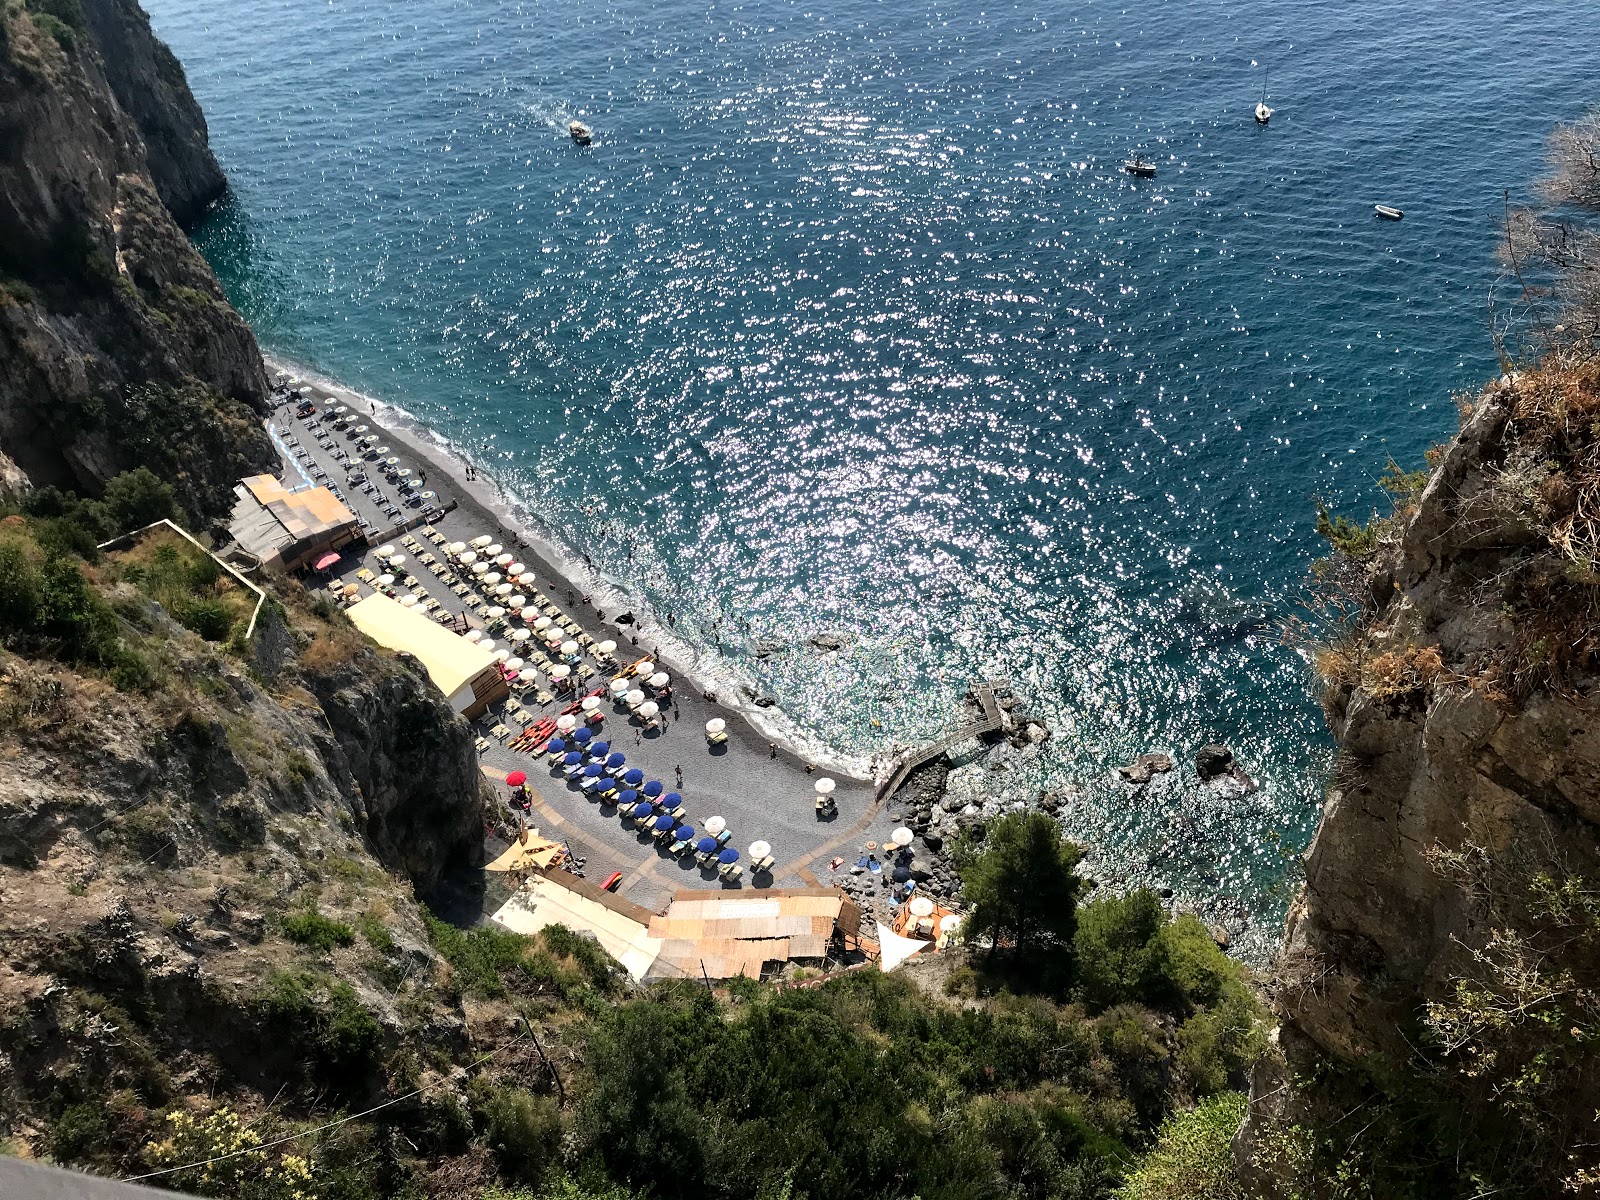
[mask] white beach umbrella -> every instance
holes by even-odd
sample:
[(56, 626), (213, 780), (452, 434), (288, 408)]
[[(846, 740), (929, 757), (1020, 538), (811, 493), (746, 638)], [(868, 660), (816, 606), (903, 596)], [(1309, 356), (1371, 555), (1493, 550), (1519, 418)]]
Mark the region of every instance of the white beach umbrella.
[(758, 840), (750, 844), (748, 848), (748, 852), (751, 858), (757, 860), (764, 858), (771, 853), (771, 846), (767, 841)]
[(387, 559), (395, 553), (397, 548), (392, 544), (386, 544), (375, 551), (376, 556), (380, 559)]
[(474, 575), (481, 576), (488, 572), (488, 564), (481, 561), (477, 561), (471, 564), (471, 571)]
[(654, 719), (660, 712), (659, 705), (653, 701), (647, 701), (640, 706), (638, 711), (640, 716), (647, 720)]
[(502, 553), (503, 548), (499, 543), (494, 543), (488, 545), (484, 552), (487, 557), (494, 558)]
[(962, 918), (958, 914), (950, 913), (940, 919), (939, 930), (948, 937), (958, 930), (962, 922)]
[(467, 551), (467, 543), (460, 541), (456, 541), (449, 544), (447, 548), (447, 552), (452, 555), (461, 555)]
[(930, 916), (934, 908), (933, 901), (925, 896), (916, 896), (910, 902), (910, 912), (919, 918)]
[(470, 566), (476, 564), (478, 560), (476, 552), (469, 550), (462, 552), (459, 556), (459, 562), (464, 566)]
[(505, 665), (508, 670), (513, 672), (517, 672), (521, 671), (525, 664), (523, 659), (519, 657), (513, 656), (506, 661)]
[(513, 577), (522, 575), (526, 570), (525, 564), (518, 562), (512, 562), (508, 568), (508, 574)]
[(461, 635), (467, 641), (476, 643), (485, 636), (481, 630), (474, 629), (470, 629)]
[(565, 664), (559, 664), (550, 669), (550, 678), (557, 680), (565, 679), (571, 675), (571, 668)]
[(513, 589), (509, 583), (499, 583), (495, 588), (495, 595), (503, 597), (510, 596)]
[(404, 565), (408, 558), (403, 554), (394, 554), (389, 557), (388, 565), (392, 568), (397, 568)]
[(402, 606), (409, 607), (415, 606), (419, 601), (415, 595), (408, 594), (399, 598), (399, 602)]
[(512, 631), (509, 637), (518, 644), (528, 641), (531, 636), (530, 631), (525, 628), (519, 628)]
[(705, 727), (708, 734), (714, 735), (723, 732), (726, 727), (726, 721), (722, 718), (719, 717), (708, 720)]
[(836, 781), (829, 777), (821, 777), (814, 784), (815, 791), (819, 794), (824, 795), (829, 795), (836, 789)]
[(519, 572), (517, 582), (526, 587), (531, 589), (536, 588), (537, 582), (533, 573), (529, 571)]
[(511, 656), (510, 650), (502, 648), (494, 652), (494, 656), (495, 660), (502, 663), (508, 662)]
[(377, 582), (379, 586), (386, 587), (392, 586), (395, 582), (395, 578), (392, 574), (384, 573), (378, 577)]
[(490, 637), (486, 635), (478, 643), (479, 647), (487, 651), (494, 651), (496, 647), (495, 641)]
[(480, 549), (491, 544), (492, 540), (491, 535), (479, 535), (473, 538), (470, 543), (473, 548)]
[(493, 606), (488, 608), (486, 614), (489, 619), (497, 619), (505, 615), (505, 609), (498, 606)]
[(635, 689), (631, 689), (626, 694), (625, 699), (627, 704), (631, 707), (637, 707), (645, 701), (645, 695), (641, 690)]
[[(397, 466), (400, 460), (397, 456), (390, 456), (385, 459), (385, 464), (392, 467)], [(379, 452), (381, 453), (388, 448), (386, 447), (382, 447)]]
[(556, 648), (567, 638), (566, 632), (558, 626), (554, 625), (543, 631), (544, 640), (549, 647)]
[(595, 647), (596, 653), (601, 655), (608, 656), (614, 654), (617, 648), (617, 643), (613, 640), (604, 640)]
[(724, 831), (727, 826), (725, 819), (717, 814), (708, 818), (704, 823), (703, 828), (706, 834), (715, 837)]
[(532, 683), (537, 681), (538, 675), (536, 671), (530, 668), (520, 670), (518, 677), (519, 682), (526, 683)]
[(891, 839), (897, 846), (904, 847), (910, 845), (914, 837), (913, 831), (906, 827), (899, 827), (892, 832)]
[(601, 702), (598, 696), (587, 696), (582, 700), (581, 705), (584, 712), (593, 712), (599, 707)]
[(559, 652), (566, 656), (576, 655), (579, 651), (579, 646), (576, 641), (568, 640), (561, 643)]
[(650, 660), (646, 659), (640, 661), (637, 665), (634, 673), (637, 678), (646, 678), (655, 671), (655, 664)]
[(649, 678), (648, 682), (649, 686), (655, 689), (665, 688), (670, 683), (670, 678), (668, 674), (664, 672), (657, 672)]
[(619, 698), (625, 695), (630, 689), (626, 680), (617, 679), (612, 681), (608, 687), (613, 698)]
[(519, 610), (525, 607), (527, 603), (527, 598), (520, 593), (511, 595), (507, 601), (507, 606), (514, 610)]
[(492, 587), (500, 585), (502, 581), (502, 576), (497, 572), (490, 570), (483, 575), (482, 581), (484, 585)]
[(571, 731), (577, 724), (577, 718), (571, 714), (563, 714), (557, 720), (557, 727), (560, 731), (565, 732)]
[(384, 456), (389, 454), (389, 447), (385, 445), (377, 447), (376, 454), (380, 456)]
[(494, 558), (497, 565), (503, 568), (507, 567), (513, 560), (513, 556), (508, 553), (501, 553)]
[(542, 615), (534, 621), (533, 626), (534, 630), (542, 632), (551, 626), (552, 622), (551, 618)]

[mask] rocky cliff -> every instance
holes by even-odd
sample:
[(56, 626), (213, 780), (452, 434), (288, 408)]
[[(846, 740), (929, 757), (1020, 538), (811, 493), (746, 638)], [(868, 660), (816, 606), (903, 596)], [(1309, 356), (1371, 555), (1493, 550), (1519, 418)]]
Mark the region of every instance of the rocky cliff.
[(132, 0), (42, 1), (7, 6), (0, 18), (0, 373), (0, 456), (36, 487), (48, 484), (94, 494), (112, 475), (145, 464), (170, 481), (190, 514), (211, 517), (227, 509), (237, 477), (276, 462), (259, 420), (266, 409), (266, 378), (254, 336), (226, 301), (210, 269), (187, 240), (174, 216), (192, 220), (225, 184), (205, 143), (205, 125), (174, 58), (151, 34), (147, 19)]
[(1338, 529), (1332, 586), (1361, 613), (1318, 652), (1326, 712), (1341, 747), (1319, 831), (1306, 857), (1304, 889), (1289, 918), (1278, 1001), (1283, 1056), (1256, 1079), (1254, 1116), (1240, 1143), (1248, 1158), (1294, 1129), (1314, 1181), (1287, 1181), (1282, 1141), (1273, 1154), (1280, 1194), (1337, 1194), (1337, 1172), (1354, 1170), (1385, 1195), (1469, 1195), (1493, 1181), (1498, 1195), (1547, 1195), (1573, 1183), (1592, 1164), (1599, 1093), (1594, 951), (1600, 939), (1600, 721), (1593, 709), (1600, 667), (1600, 577), (1596, 556), (1600, 492), (1600, 369), (1575, 354), (1496, 384), (1479, 396), (1418, 494), (1404, 495), (1396, 515), (1363, 531)]

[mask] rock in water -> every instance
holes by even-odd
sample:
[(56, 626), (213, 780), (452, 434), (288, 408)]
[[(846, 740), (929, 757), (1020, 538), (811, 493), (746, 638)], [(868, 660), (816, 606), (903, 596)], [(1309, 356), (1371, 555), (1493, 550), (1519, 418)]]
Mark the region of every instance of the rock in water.
[(1225, 745), (1214, 743), (1202, 747), (1196, 754), (1195, 764), (1198, 777), (1202, 780), (1210, 780), (1229, 773), (1234, 768), (1234, 760), (1231, 752)]
[(1119, 773), (1127, 781), (1141, 785), (1148, 782), (1154, 774), (1170, 772), (1174, 764), (1171, 756), (1158, 752), (1139, 755), (1130, 765), (1117, 768)]

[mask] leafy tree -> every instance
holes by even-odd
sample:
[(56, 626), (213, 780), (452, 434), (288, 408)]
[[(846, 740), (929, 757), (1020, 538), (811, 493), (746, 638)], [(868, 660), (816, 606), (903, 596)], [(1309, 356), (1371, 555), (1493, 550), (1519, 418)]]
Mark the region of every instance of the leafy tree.
[(20, 543), (9, 540), (0, 542), (0, 637), (33, 631), (39, 623), (43, 601), (43, 587), (40, 574)]
[(172, 488), (146, 467), (141, 466), (132, 471), (118, 475), (108, 482), (104, 495), (104, 505), (119, 533), (140, 528), (162, 519), (178, 520), (181, 514)]
[(1080, 882), (1074, 872), (1082, 851), (1062, 836), (1060, 829), (1048, 815), (1034, 811), (1009, 814), (991, 826), (980, 851), (963, 850), (961, 866), (963, 893), (971, 908), (965, 927), (968, 938), (989, 938), (991, 959), (1004, 949), (1019, 968), (1042, 977), (1069, 968)]
[(1158, 898), (1146, 888), (1125, 895), (1101, 897), (1079, 908), (1075, 940), (1078, 995), (1092, 1011), (1101, 1011), (1115, 1005), (1132, 1002), (1170, 1007), (1178, 998), (1162, 934), (1168, 923), (1168, 914)]

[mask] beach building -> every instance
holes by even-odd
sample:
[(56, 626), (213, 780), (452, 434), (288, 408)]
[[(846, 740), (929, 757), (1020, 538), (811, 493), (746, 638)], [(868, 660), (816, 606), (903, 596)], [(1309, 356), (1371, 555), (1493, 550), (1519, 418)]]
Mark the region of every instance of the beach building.
[(739, 976), (760, 979), (766, 964), (794, 961), (822, 962), (837, 936), (852, 944), (859, 935), (861, 912), (841, 889), (812, 887), (744, 892), (679, 890), (664, 913), (649, 920), (649, 933), (660, 944), (649, 978), (698, 977), (725, 979)]
[(326, 487), (302, 487), (291, 490), (271, 475), (263, 474), (244, 478), (235, 488), (236, 501), (230, 521), (230, 531), (239, 545), (269, 567), (293, 572), (309, 565), (325, 554), (338, 551), (364, 536), (360, 521), (343, 502)]
[(423, 613), (405, 606), (380, 593), (372, 593), (345, 610), (352, 622), (373, 641), (393, 651), (410, 655), (423, 664), (434, 684), (442, 691), (455, 711), (471, 718), (482, 715), (488, 707), (509, 697), (509, 685), (490, 651), (444, 628)]

